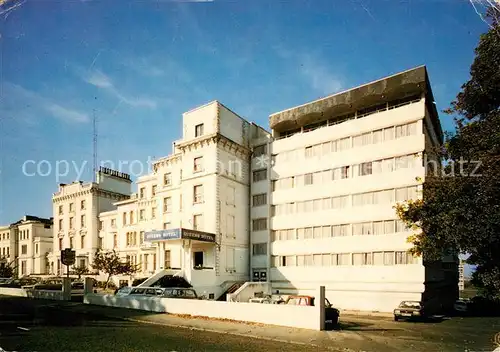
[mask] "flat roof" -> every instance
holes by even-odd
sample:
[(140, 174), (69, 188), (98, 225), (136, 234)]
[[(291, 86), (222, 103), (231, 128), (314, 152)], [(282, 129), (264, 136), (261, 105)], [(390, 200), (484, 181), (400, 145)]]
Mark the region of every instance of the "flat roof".
[(295, 129), (309, 123), (319, 122), (330, 116), (340, 116), (382, 103), (419, 95), (425, 94), (432, 122), (442, 139), (443, 134), (435, 104), (427, 72), (426, 65), (416, 67), (344, 91), (275, 113), (269, 116), (269, 122), (271, 129), (280, 132)]

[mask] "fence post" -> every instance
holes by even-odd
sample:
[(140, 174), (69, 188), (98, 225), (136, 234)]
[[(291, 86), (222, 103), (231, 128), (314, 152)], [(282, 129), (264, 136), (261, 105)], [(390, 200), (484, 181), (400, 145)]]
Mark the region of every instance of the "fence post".
[(319, 329), (317, 329), (321, 331), (325, 330), (325, 286), (320, 286), (318, 290), (318, 292), (317, 296), (315, 300), (315, 304), (318, 310), (319, 326), (318, 324)]
[(62, 296), (63, 294), (62, 300), (70, 301), (71, 299), (71, 282), (70, 278), (66, 277), (63, 278), (62, 291)]

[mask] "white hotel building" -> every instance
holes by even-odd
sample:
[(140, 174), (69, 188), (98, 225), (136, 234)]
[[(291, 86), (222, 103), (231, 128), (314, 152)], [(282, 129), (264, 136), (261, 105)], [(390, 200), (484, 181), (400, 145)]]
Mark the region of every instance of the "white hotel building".
[[(398, 201), (421, 197), (418, 178), (425, 179), (424, 155), (444, 140), (425, 67), (421, 66), (335, 95), (270, 115), (271, 133), (247, 121), (216, 101), (183, 114), (183, 138), (173, 143), (173, 154), (155, 161), (152, 173), (137, 179), (137, 193), (130, 195), (130, 177), (103, 168), (98, 177), (110, 180), (105, 188), (102, 183), (64, 185), (54, 197), (54, 255), (60, 248), (72, 246), (83, 264), (90, 263), (96, 248), (115, 249), (123, 258), (141, 265), (141, 271), (134, 277), (150, 277), (144, 284), (149, 286), (165, 275), (181, 275), (200, 293), (216, 299), (248, 280), (269, 282), (273, 294), (313, 294), (319, 285), (326, 285), (326, 297), (339, 308), (366, 310), (391, 311), (399, 301), (439, 296), (454, 300), (457, 289), (456, 257), (444, 258), (450, 262), (423, 266), (422, 258), (414, 258), (406, 253), (410, 246), (406, 240), (410, 233), (397, 218), (393, 206)], [(130, 281), (132, 277), (117, 277), (117, 281)]]

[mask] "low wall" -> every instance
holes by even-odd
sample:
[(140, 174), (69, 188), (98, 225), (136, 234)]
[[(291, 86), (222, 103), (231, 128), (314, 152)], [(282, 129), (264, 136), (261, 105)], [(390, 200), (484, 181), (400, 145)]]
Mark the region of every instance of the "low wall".
[(27, 297), (27, 293), (25, 289), (20, 288), (16, 288), (0, 287), (0, 295), (13, 296), (23, 297)]
[(63, 291), (51, 290), (38, 290), (28, 289), (27, 291), (26, 289), (27, 297), (37, 299), (59, 300), (66, 300)]
[(84, 303), (88, 304), (126, 308), (163, 313), (180, 314), (209, 317), (214, 318), (267, 324), (309, 329), (320, 330), (323, 328), (321, 322), (320, 307), (283, 305), (248, 303), (238, 303), (203, 300), (174, 299), (170, 298), (118, 296), (110, 295), (101, 295), (89, 293), (84, 296)]

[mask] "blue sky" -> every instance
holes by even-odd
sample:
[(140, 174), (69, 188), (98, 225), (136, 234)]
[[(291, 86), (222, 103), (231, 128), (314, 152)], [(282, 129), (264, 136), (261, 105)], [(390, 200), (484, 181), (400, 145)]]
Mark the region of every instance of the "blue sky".
[[(54, 174), (56, 160), (66, 160), (79, 168), (86, 165), (83, 180), (92, 180), (92, 116), (94, 108), (99, 121), (99, 159), (104, 160), (139, 160), (145, 164), (148, 159), (168, 155), (171, 151), (172, 142), (181, 136), (182, 112), (216, 99), (248, 119), (267, 127), (269, 114), (323, 96), (423, 64), (427, 65), (438, 108), (445, 109), (468, 77), (479, 35), (488, 29), (467, 0), (433, 0), (255, 1), (174, 2), (170, 1), (29, 1), (1, 16), (0, 30), (2, 43), (2, 100), (0, 107), (0, 225), (16, 221), (25, 214), (51, 217), (51, 194), (57, 190), (57, 182), (73, 182), (77, 175), (72, 165), (68, 176), (57, 180)], [(40, 170), (48, 176), (24, 176), (22, 167), (26, 160), (47, 161)], [(443, 129), (453, 129), (452, 119), (441, 113)], [(31, 173), (37, 170), (31, 163), (26, 171)]]

